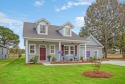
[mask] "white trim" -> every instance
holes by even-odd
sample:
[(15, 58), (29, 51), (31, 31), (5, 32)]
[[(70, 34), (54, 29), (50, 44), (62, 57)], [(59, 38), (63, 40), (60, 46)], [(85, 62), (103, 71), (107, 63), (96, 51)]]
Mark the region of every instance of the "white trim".
[[(64, 54), (65, 54), (65, 46), (68, 46), (69, 48), (69, 50), (67, 50), (66, 51), (68, 51), (68, 56), (72, 56), (71, 51), (74, 51), (74, 54), (72, 55), (75, 55), (75, 45), (64, 45)], [(73, 46), (74, 48), (74, 50), (71, 50), (70, 47)]]
[(85, 61), (87, 59), (86, 54), (86, 42), (84, 45), (84, 53)]
[[(72, 29), (70, 28), (64, 28), (64, 36), (71, 37), (72, 35)], [(66, 35), (66, 29), (70, 29), (70, 35)]]
[(79, 43), (91, 42), (89, 41), (78, 40), (74, 40), (64, 39), (57, 39), (45, 38), (36, 38), (24, 37), (24, 39), (28, 39), (31, 40), (29, 39), (33, 40), (31, 39), (35, 40), (33, 39), (40, 40), (48, 40), (52, 41), (53, 40), (57, 42), (57, 41), (68, 42), (73, 42), (76, 43), (74, 42)]
[(38, 23), (42, 21), (46, 22), (47, 24), (51, 24), (44, 18), (42, 18), (38, 20), (34, 23)]
[(45, 33), (41, 33), (40, 31), (40, 27), (41, 25), (42, 24), (38, 25), (38, 34), (44, 35), (48, 35), (48, 26), (47, 25), (43, 25), (45, 26)]
[[(36, 44), (29, 44), (29, 55), (36, 55)], [(30, 53), (30, 46), (33, 45), (34, 45), (34, 53)]]
[[(46, 50), (46, 57), (45, 61), (47, 61), (47, 48), (46, 44), (39, 44), (39, 56), (40, 54), (40, 47), (41, 49), (40, 45), (44, 45)], [(39, 57), (39, 59), (40, 59), (40, 58)]]
[[(56, 46), (54, 44), (50, 44), (49, 47), (49, 53), (52, 54), (56, 54)], [(53, 48), (54, 52), (55, 53), (51, 53), (51, 46), (54, 46), (54, 50)]]
[(39, 48), (42, 48), (40, 46), (43, 45), (44, 45), (46, 49), (46, 44), (40, 44), (39, 43)]
[(96, 38), (91, 35), (90, 35), (87, 39), (91, 37), (100, 45), (104, 48), (104, 47)]
[(95, 50), (94, 53), (94, 55), (96, 51), (97, 53), (97, 58), (99, 58), (98, 54), (98, 50)]
[(74, 25), (69, 22), (64, 23), (62, 26), (64, 26), (68, 24), (73, 28), (74, 28)]
[(25, 62), (28, 63), (28, 40), (24, 41), (26, 42), (25, 49), (25, 54), (26, 54), (25, 58)]
[[(59, 51), (61, 51), (61, 42), (59, 42)], [(61, 54), (59, 52), (59, 61), (61, 60), (60, 57), (61, 59)]]

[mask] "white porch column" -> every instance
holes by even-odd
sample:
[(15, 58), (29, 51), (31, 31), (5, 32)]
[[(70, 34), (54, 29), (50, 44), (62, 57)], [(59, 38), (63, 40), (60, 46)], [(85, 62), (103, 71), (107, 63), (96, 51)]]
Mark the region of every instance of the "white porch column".
[(25, 49), (25, 62), (28, 63), (28, 40), (26, 40)]
[(81, 51), (80, 48), (80, 43), (78, 46), (77, 52), (78, 50), (79, 61), (81, 57), (80, 54), (81, 56), (80, 51)]
[[(59, 42), (59, 51), (61, 51), (61, 42)], [(59, 52), (59, 60), (60, 62), (61, 55)]]
[(85, 61), (87, 59), (86, 54), (86, 42), (84, 45), (84, 53)]

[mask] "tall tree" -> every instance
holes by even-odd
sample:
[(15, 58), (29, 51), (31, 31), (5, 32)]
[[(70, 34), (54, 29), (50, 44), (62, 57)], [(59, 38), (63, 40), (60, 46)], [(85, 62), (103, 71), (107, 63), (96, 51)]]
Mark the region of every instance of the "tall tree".
[(119, 33), (121, 28), (120, 29), (121, 25), (120, 27), (121, 23), (119, 22), (121, 22), (120, 18), (121, 14), (119, 11), (120, 11), (120, 5), (117, 0), (96, 0), (96, 3), (94, 3), (88, 7), (86, 15), (84, 19), (85, 19), (85, 26), (86, 30), (100, 41), (104, 46), (105, 57), (106, 55), (107, 57), (107, 51), (109, 47), (109, 43), (110, 45), (112, 41), (118, 41), (116, 40), (115, 39)]
[(11, 30), (10, 29), (3, 26), (0, 26), (0, 43), (4, 45), (11, 46), (18, 45), (19, 41), (19, 36), (16, 34)]

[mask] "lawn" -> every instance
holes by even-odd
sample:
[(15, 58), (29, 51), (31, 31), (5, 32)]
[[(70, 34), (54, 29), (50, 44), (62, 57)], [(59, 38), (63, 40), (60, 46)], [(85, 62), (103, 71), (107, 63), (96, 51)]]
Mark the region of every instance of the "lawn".
[(124, 79), (125, 81), (125, 67), (113, 65), (108, 65), (106, 64), (102, 65), (101, 70), (106, 71), (113, 74), (113, 77), (111, 78), (106, 79), (104, 78), (91, 78), (83, 76), (82, 77), (82, 73), (86, 71), (94, 69), (92, 65), (78, 65), (60, 66), (51, 66), (37, 65), (25, 66), (24, 63), (24, 58), (19, 58), (21, 59), (12, 59), (0, 60), (0, 84), (125, 84)]

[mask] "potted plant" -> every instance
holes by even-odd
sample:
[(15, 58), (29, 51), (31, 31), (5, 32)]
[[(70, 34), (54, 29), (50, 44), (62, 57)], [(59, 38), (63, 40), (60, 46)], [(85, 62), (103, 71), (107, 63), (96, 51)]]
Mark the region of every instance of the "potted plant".
[(48, 57), (49, 63), (50, 61), (51, 55), (46, 56)]

